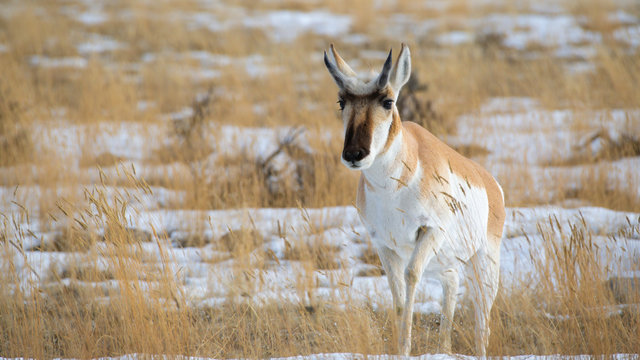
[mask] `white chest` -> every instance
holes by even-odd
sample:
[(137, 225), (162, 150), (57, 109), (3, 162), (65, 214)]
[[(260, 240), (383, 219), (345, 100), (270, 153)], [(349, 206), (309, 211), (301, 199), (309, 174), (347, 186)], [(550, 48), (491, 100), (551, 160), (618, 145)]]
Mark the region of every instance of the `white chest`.
[(361, 205), (360, 214), (368, 230), (374, 244), (379, 247), (384, 245), (400, 254), (410, 254), (413, 250), (418, 229), (422, 226), (430, 226), (432, 222), (430, 213), (421, 199), (419, 191), (409, 186), (402, 186), (399, 190), (397, 184), (388, 184), (389, 188), (364, 185), (364, 190), (360, 193), (364, 195), (364, 199), (358, 199)]
[(449, 179), (450, 186), (434, 189), (427, 194), (420, 190), (418, 182), (399, 187), (395, 183), (388, 187), (363, 184), (364, 189), (360, 193), (358, 201), (361, 218), (365, 224), (375, 246), (380, 247), (384, 246), (394, 251), (402, 258), (408, 261), (414, 249), (418, 230), (423, 226), (439, 229), (443, 235), (441, 246), (438, 252), (439, 261), (446, 263), (469, 259), (486, 241), (487, 212), (488, 208), (486, 193), (481, 189), (471, 187), (464, 181), (452, 175)]

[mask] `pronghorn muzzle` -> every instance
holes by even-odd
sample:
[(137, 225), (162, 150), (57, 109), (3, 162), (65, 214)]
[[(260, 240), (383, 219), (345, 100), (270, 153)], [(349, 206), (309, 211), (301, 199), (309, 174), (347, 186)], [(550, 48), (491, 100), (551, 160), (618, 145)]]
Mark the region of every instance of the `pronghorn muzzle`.
[(349, 123), (345, 136), (344, 149), (343, 147), (342, 157), (345, 162), (350, 164), (354, 167), (358, 167), (357, 162), (361, 161), (370, 153), (371, 139), (371, 133), (369, 128), (370, 124), (366, 122), (370, 119), (366, 119), (360, 126), (355, 126), (353, 118)]
[(343, 150), (343, 152), (342, 156), (345, 161), (354, 164), (359, 161), (366, 157), (369, 153), (369, 150), (366, 149), (361, 147), (348, 147)]

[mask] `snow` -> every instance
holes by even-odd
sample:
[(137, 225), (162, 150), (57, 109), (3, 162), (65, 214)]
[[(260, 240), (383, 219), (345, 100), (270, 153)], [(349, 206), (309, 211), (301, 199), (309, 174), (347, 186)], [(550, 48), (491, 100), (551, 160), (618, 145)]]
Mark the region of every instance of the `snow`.
[(621, 41), (626, 43), (630, 46), (636, 48), (640, 46), (640, 25), (635, 25), (637, 26), (632, 26), (620, 28), (613, 32), (613, 36), (616, 40)]
[(136, 105), (136, 109), (141, 112), (143, 112), (153, 108), (156, 108), (157, 106), (156, 102), (155, 101), (147, 100), (139, 100)]
[(470, 33), (463, 31), (454, 31), (441, 34), (436, 37), (437, 42), (443, 45), (458, 45), (473, 42), (474, 36)]
[(361, 34), (357, 34), (353, 33), (342, 37), (342, 41), (347, 44), (354, 45), (352, 46), (357, 46), (365, 44), (369, 39), (367, 35)]
[(103, 24), (107, 22), (111, 19), (110, 15), (104, 11), (104, 1), (86, 1), (82, 1), (72, 2), (68, 2), (66, 6), (62, 6), (60, 12), (68, 17), (81, 24), (87, 26), (95, 26)]
[(592, 73), (596, 70), (596, 66), (593, 63), (584, 61), (577, 61), (579, 62), (574, 62), (567, 64), (565, 64), (565, 68), (569, 74), (574, 74)]
[(243, 21), (243, 25), (249, 27), (266, 28), (270, 30), (266, 33), (276, 42), (290, 42), (297, 38), (300, 34), (307, 32), (312, 32), (318, 35), (322, 35), (334, 37), (347, 33), (351, 25), (351, 17), (344, 15), (339, 15), (331, 13), (327, 11), (319, 10), (307, 12), (283, 10), (269, 12), (256, 16), (247, 18)]
[(635, 16), (623, 10), (619, 9), (617, 11), (609, 13), (607, 17), (609, 21), (616, 22), (620, 24), (627, 24), (625, 25), (637, 24), (639, 21), (638, 17)]
[[(251, 127), (221, 126), (214, 133), (220, 153), (226, 155), (231, 155), (238, 152), (254, 154), (259, 157), (266, 157), (274, 152), (282, 141), (293, 132), (295, 128), (289, 127), (273, 127), (269, 128)], [(310, 148), (307, 141), (307, 137), (304, 130), (297, 138), (297, 145), (308, 153), (312, 153), (315, 151)]]
[[(563, 56), (570, 52), (580, 51), (580, 55), (591, 55), (592, 49), (570, 50), (571, 48), (584, 44), (589, 44), (589, 48), (602, 42), (602, 33), (586, 30), (580, 25), (583, 19), (557, 11), (540, 11), (536, 13), (522, 13), (518, 14), (496, 13), (481, 17), (475, 17), (463, 19), (458, 18), (444, 17), (422, 20), (416, 20), (411, 14), (392, 14), (389, 19), (388, 32), (394, 37), (404, 37), (411, 35), (415, 37), (434, 36), (437, 43), (444, 45), (457, 45), (472, 42), (476, 37), (488, 34), (496, 34), (502, 37), (502, 45), (517, 50), (526, 51), (529, 46), (540, 46), (555, 49)], [(464, 23), (472, 31), (464, 31), (458, 30), (433, 35), (440, 28), (447, 28), (449, 23), (456, 20)]]
[(601, 34), (582, 29), (577, 20), (573, 16), (563, 15), (521, 14), (517, 15), (505, 14), (493, 14), (477, 21), (484, 33), (497, 33), (505, 35), (503, 43), (506, 46), (521, 50), (532, 44), (538, 44), (546, 46), (566, 46), (572, 44), (587, 43), (601, 43)]
[(176, 12), (171, 15), (171, 20), (185, 21), (190, 28), (205, 28), (214, 33), (242, 28), (263, 29), (268, 36), (276, 43), (289, 43), (305, 33), (335, 37), (347, 34), (350, 29), (352, 20), (348, 15), (335, 14), (325, 10), (302, 11), (288, 10), (278, 10), (262, 12), (249, 13), (246, 9), (224, 6), (224, 16), (220, 16), (207, 12), (183, 13)]
[(109, 20), (109, 16), (103, 12), (98, 10), (92, 10), (90, 11), (86, 11), (76, 15), (75, 20), (89, 26), (94, 25), (98, 25), (103, 23)]
[(386, 31), (389, 37), (394, 38), (415, 37), (417, 38), (426, 34), (429, 34), (440, 25), (440, 21), (436, 19), (419, 20), (415, 20), (413, 16), (408, 14), (397, 14), (391, 14), (388, 20), (388, 24), (386, 26)]
[(36, 143), (36, 150), (44, 153), (48, 149), (56, 149), (57, 154), (68, 159), (79, 158), (83, 153), (83, 145), (89, 141), (92, 145), (92, 149), (95, 155), (108, 152), (116, 156), (132, 160), (143, 160), (154, 148), (149, 146), (148, 138), (164, 138), (167, 133), (166, 127), (159, 124), (145, 124), (137, 122), (129, 122), (125, 121), (116, 123), (103, 122), (95, 125), (82, 124), (78, 125), (70, 124), (63, 120), (58, 122), (42, 122), (34, 126), (33, 135), (34, 139), (45, 139), (46, 141)]
[(85, 58), (77, 57), (71, 57), (51, 58), (51, 57), (35, 55), (31, 57), (29, 61), (32, 66), (39, 66), (45, 68), (80, 68), (78, 69), (87, 68), (88, 62)]
[[(369, 303), (375, 307), (388, 306), (390, 299), (388, 285), (384, 277), (358, 277), (353, 270), (358, 263), (357, 256), (360, 241), (365, 231), (358, 219), (355, 209), (348, 207), (317, 209), (253, 209), (199, 213), (192, 211), (158, 211), (136, 218), (135, 228), (149, 230), (152, 223), (157, 228), (163, 225), (171, 231), (193, 223), (193, 219), (204, 218), (210, 219), (211, 227), (205, 231), (205, 236), (216, 238), (234, 229), (239, 230), (243, 224), (243, 219), (252, 219), (252, 223), (265, 239), (282, 244), (282, 240), (276, 236), (279, 227), (286, 229), (292, 234), (287, 239), (294, 244), (308, 237), (305, 233), (311, 228), (328, 228), (337, 230), (327, 234), (332, 243), (340, 243), (344, 253), (350, 253), (351, 266), (347, 261), (347, 268), (335, 271), (332, 275), (344, 279), (343, 283), (350, 284), (348, 288), (338, 286), (337, 282), (326, 277), (329, 271), (315, 273), (318, 295), (330, 300), (339, 295)], [(608, 237), (629, 226), (629, 222), (638, 225), (639, 214), (617, 212), (600, 208), (565, 209), (554, 207), (508, 209), (501, 263), (503, 286), (508, 287), (528, 283), (535, 277), (536, 264), (530, 261), (531, 255), (539, 252), (541, 239), (539, 226), (548, 222), (551, 217), (567, 228), (572, 224), (585, 223), (588, 231), (598, 235), (594, 241), (610, 251), (609, 256), (615, 253), (617, 267), (609, 267), (612, 276), (634, 269), (633, 260), (640, 257), (640, 241), (621, 239), (613, 243)], [(266, 279), (272, 278), (278, 281), (265, 281), (260, 288), (253, 289), (261, 301), (280, 299), (279, 293), (295, 286), (292, 263), (284, 262), (263, 274)], [(417, 297), (417, 311), (438, 312), (440, 307), (441, 289), (436, 279), (425, 278), (421, 283)], [(191, 259), (180, 264), (189, 267)], [(219, 297), (225, 289), (218, 289)], [(220, 274), (221, 268), (217, 267), (216, 273)], [(229, 265), (220, 265), (223, 269)]]
[[(233, 57), (222, 54), (215, 54), (205, 51), (190, 51), (182, 53), (167, 52), (159, 53), (146, 53), (142, 55), (141, 60), (144, 63), (151, 63), (156, 61), (160, 58), (165, 59), (169, 59), (177, 64), (172, 66), (175, 72), (185, 73), (194, 80), (198, 81), (203, 79), (207, 80), (214, 79), (220, 76), (227, 67), (234, 67), (245, 72), (250, 78), (259, 78), (281, 70), (276, 67), (271, 67), (266, 64), (263, 56), (259, 54), (255, 54), (244, 57)], [(197, 61), (199, 66), (189, 68), (184, 66), (184, 61)]]
[[(611, 189), (628, 192), (630, 196), (639, 196), (640, 173), (636, 170), (640, 167), (640, 157), (631, 157), (582, 164), (579, 159), (599, 154), (603, 146), (609, 146), (617, 141), (622, 133), (637, 137), (640, 120), (640, 109), (581, 110), (557, 109), (553, 110), (543, 109), (536, 100), (525, 98), (494, 98), (488, 100), (476, 113), (460, 116), (457, 122), (457, 134), (445, 138), (446, 142), (454, 146), (473, 145), (485, 149), (487, 154), (478, 154), (473, 156), (504, 184), (513, 183), (512, 176), (520, 177), (536, 186), (525, 186), (517, 188), (527, 200), (548, 203), (558, 196), (573, 192), (583, 187), (586, 174), (595, 174), (608, 183)], [(570, 206), (579, 206), (584, 204), (577, 203)]]
[[(390, 291), (385, 277), (358, 276), (358, 270), (364, 266), (359, 257), (366, 246), (366, 232), (353, 207), (336, 207), (315, 209), (248, 209), (205, 211), (187, 210), (128, 210), (129, 227), (150, 233), (155, 229), (160, 233), (170, 234), (167, 242), (159, 245), (154, 242), (135, 245), (147, 265), (159, 264), (161, 251), (168, 254), (169, 273), (177, 274), (191, 304), (198, 305), (215, 303), (228, 296), (231, 288), (238, 285), (232, 259), (211, 264), (208, 260), (225, 254), (215, 249), (216, 240), (231, 231), (240, 231), (248, 226), (264, 239), (264, 243), (249, 256), (249, 260), (259, 256), (266, 249), (271, 249), (280, 259), (278, 263), (271, 262), (266, 269), (255, 269), (254, 274), (261, 280), (241, 285), (257, 305), (272, 303), (310, 301), (295, 291), (299, 275), (306, 272), (299, 262), (284, 258), (284, 239), (295, 246), (301, 242), (312, 241), (317, 229), (324, 229), (319, 238), (326, 243), (339, 245), (338, 257), (344, 259), (340, 268), (333, 270), (317, 270), (310, 274), (316, 287), (310, 290), (314, 298), (340, 304), (347, 299), (369, 304), (375, 308), (391, 307)], [(639, 225), (640, 215), (597, 208), (566, 209), (557, 207), (508, 208), (501, 258), (502, 286), (507, 290), (520, 288), (526, 284), (535, 284), (538, 277), (536, 260), (541, 262), (542, 232), (561, 242), (563, 234), (559, 231), (553, 232), (547, 225), (551, 219), (567, 230), (570, 224), (584, 226), (586, 231), (594, 234), (594, 243), (602, 249), (601, 262), (610, 277), (634, 273), (640, 253), (640, 240), (620, 237), (620, 230)], [(37, 252), (26, 250), (26, 257), (11, 248), (6, 250), (14, 252), (14, 264), (26, 282), (36, 281), (45, 284), (49, 274), (55, 266), (61, 274), (72, 258), (81, 260), (84, 255), (80, 253)], [(418, 288), (416, 312), (439, 313), (442, 291), (437, 279), (425, 277)], [(200, 229), (199, 234), (213, 241), (203, 248), (172, 248), (184, 234), (192, 233), (193, 229)], [(37, 237), (48, 234), (32, 226)], [(95, 246), (109, 247), (99, 241)], [(237, 301), (247, 301), (241, 297)]]
[(504, 113), (527, 112), (530, 110), (540, 107), (539, 101), (535, 99), (524, 97), (497, 97), (488, 99), (485, 103), (481, 105), (480, 110), (481, 113)]
[[(35, 139), (46, 139), (36, 143), (36, 151), (45, 152), (50, 149), (56, 149), (57, 156), (63, 156), (68, 160), (75, 159), (79, 161), (82, 154), (83, 145), (88, 142), (92, 143), (91, 150), (94, 156), (106, 153), (128, 160), (137, 161), (136, 165), (143, 161), (152, 157), (154, 151), (164, 144), (162, 140), (151, 145), (148, 139), (164, 139), (164, 143), (169, 143), (172, 131), (170, 123), (154, 123), (124, 122), (112, 123), (104, 122), (93, 125), (80, 125), (70, 124), (63, 120), (58, 122), (44, 122), (35, 125), (32, 135)], [(257, 158), (262, 158), (272, 154), (283, 140), (292, 134), (296, 129), (291, 127), (240, 127), (232, 125), (217, 126), (212, 123), (206, 133), (207, 140), (217, 151), (215, 156), (229, 156), (240, 152)], [(321, 134), (311, 134), (309, 130), (302, 129), (301, 134), (296, 137), (296, 144), (307, 153), (315, 152), (308, 144), (307, 133), (316, 136), (328, 136)], [(188, 106), (179, 111), (167, 115), (166, 118), (177, 121), (193, 116), (193, 109)], [(90, 155), (84, 152), (84, 156)]]
[[(614, 212), (601, 208), (585, 207), (577, 209), (562, 209), (550, 207), (544, 208), (519, 208), (509, 209), (509, 219), (505, 226), (506, 238), (503, 242), (501, 254), (501, 278), (502, 286), (508, 288), (521, 288), (525, 286), (536, 286), (540, 280), (536, 270), (539, 265), (547, 262), (544, 256), (545, 241), (557, 241), (560, 245), (566, 238), (569, 224), (579, 227), (585, 226), (586, 233), (593, 234), (592, 241), (599, 250), (600, 264), (608, 270), (607, 277), (613, 277), (635, 271), (637, 265), (633, 264), (640, 256), (640, 242), (633, 238), (614, 238), (619, 231), (626, 228), (631, 224), (640, 224), (639, 214), (631, 213)], [(566, 229), (564, 233), (551, 225), (556, 226), (555, 221)], [(541, 237), (540, 227), (545, 230), (546, 238)]]
[[(540, 108), (537, 100), (525, 98), (493, 98), (483, 105), (478, 113), (460, 116), (458, 123), (457, 135), (451, 136), (446, 140), (453, 144), (476, 144), (486, 148), (492, 153), (487, 156), (488, 163), (513, 162), (526, 161), (526, 163), (543, 165), (555, 161), (566, 160), (576, 155), (576, 149), (584, 138), (599, 130), (606, 130), (608, 134), (614, 134), (640, 120), (640, 109), (621, 109), (578, 112), (566, 109), (548, 110)], [(482, 129), (481, 135), (477, 129)]]
[[(219, 32), (227, 30), (231, 27), (231, 23), (228, 21), (222, 21), (216, 16), (210, 13), (193, 13), (185, 16), (190, 28), (205, 28), (212, 32)], [(179, 17), (178, 14), (174, 14), (174, 17)]]
[(589, 59), (593, 57), (597, 54), (596, 48), (592, 46), (577, 46), (570, 45), (558, 48), (554, 53), (555, 57), (559, 58), (574, 59)]
[(76, 47), (79, 53), (84, 55), (91, 54), (109, 52), (121, 49), (125, 45), (109, 37), (104, 36), (97, 34), (90, 34), (87, 41), (77, 44)]

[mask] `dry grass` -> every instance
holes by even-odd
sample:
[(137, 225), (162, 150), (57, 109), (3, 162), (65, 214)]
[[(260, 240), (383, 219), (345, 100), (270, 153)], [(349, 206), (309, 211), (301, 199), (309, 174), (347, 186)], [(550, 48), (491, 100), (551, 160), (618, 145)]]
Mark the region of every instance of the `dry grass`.
[[(353, 204), (357, 175), (340, 165), (341, 125), (335, 113), (335, 88), (321, 61), (321, 49), (336, 41), (347, 59), (358, 59), (360, 50), (383, 50), (400, 42), (380, 26), (391, 12), (409, 13), (421, 20), (450, 17), (438, 31), (466, 29), (461, 18), (497, 12), (517, 13), (519, 8), (509, 4), (477, 5), (469, 1), (453, 1), (441, 11), (409, 0), (373, 7), (369, 1), (328, 1), (325, 10), (353, 17), (352, 32), (370, 36), (357, 47), (326, 36), (306, 33), (289, 43), (273, 43), (268, 32), (248, 27), (227, 28), (213, 33), (189, 16), (203, 11), (200, 2), (183, 0), (168, 2), (111, 2), (101, 10), (110, 17), (100, 24), (82, 24), (64, 12), (85, 9), (82, 2), (10, 2), (0, 19), (0, 70), (0, 183), (6, 189), (38, 187), (42, 194), (26, 208), (0, 214), (0, 352), (1, 356), (44, 358), (63, 357), (92, 358), (130, 353), (257, 358), (328, 352), (389, 353), (395, 351), (394, 314), (364, 306), (311, 300), (305, 304), (255, 306), (247, 299), (260, 281), (252, 271), (268, 269), (281, 259), (303, 263), (296, 291), (303, 295), (312, 291), (312, 271), (340, 269), (339, 248), (318, 238), (287, 246), (283, 259), (261, 249), (265, 239), (258, 237), (249, 224), (218, 239), (203, 236), (200, 227), (176, 241), (176, 247), (213, 247), (218, 251), (210, 263), (233, 261), (234, 280), (227, 303), (212, 307), (192, 307), (168, 261), (172, 255), (168, 234), (140, 232), (130, 228), (124, 215), (129, 206), (129, 198), (104, 196), (108, 185), (151, 197), (150, 185), (185, 194), (162, 205), (167, 209), (224, 209), (246, 207), (320, 207)], [(567, 10), (575, 16), (585, 16), (584, 29), (604, 33), (593, 58), (588, 60), (594, 71), (572, 73), (566, 70), (567, 61), (554, 58), (552, 49), (531, 45), (533, 56), (505, 47), (500, 34), (486, 34), (469, 43), (442, 49), (429, 34), (406, 34), (421, 81), (403, 92), (405, 113), (439, 135), (456, 133), (456, 118), (474, 112), (491, 97), (532, 97), (548, 109), (590, 110), (637, 109), (640, 86), (638, 51), (625, 48), (611, 36), (620, 25), (605, 16), (619, 5), (609, 1), (568, 1)], [(620, 295), (620, 287), (604, 276), (591, 234), (576, 227), (569, 229), (547, 228), (543, 252), (550, 261), (537, 264), (544, 275), (536, 289), (501, 289), (492, 317), (491, 355), (640, 353), (640, 320), (638, 291)], [(586, 169), (572, 191), (565, 192), (568, 179), (556, 179), (557, 188), (543, 189), (531, 181), (527, 166), (510, 168), (500, 175), (509, 205), (564, 203), (569, 201), (640, 213), (640, 186), (631, 179), (610, 180), (613, 169), (600, 163), (639, 155), (640, 126), (630, 118), (627, 136), (612, 142), (597, 154), (544, 165), (550, 167), (584, 165)], [(295, 163), (294, 175), (273, 185), (281, 170), (247, 152), (210, 158), (218, 149), (202, 134), (215, 131), (222, 125), (302, 128), (313, 153), (305, 152), (295, 141), (279, 149)], [(162, 128), (162, 136), (146, 143), (150, 153), (141, 159), (96, 150), (92, 132), (101, 124), (131, 124)], [(59, 271), (53, 263), (46, 286), (15, 269), (32, 252), (81, 253), (93, 260)], [(415, 315), (414, 352), (422, 353), (436, 349), (438, 325), (434, 316)], [(236, 10), (259, 6), (247, 16), (270, 10), (312, 11), (317, 7), (310, 1), (271, 2), (229, 1)], [(473, 345), (472, 316), (463, 310), (456, 316), (453, 351), (470, 354)], [(82, 55), (77, 46), (93, 32), (122, 44), (114, 50)], [(61, 153), (55, 126), (79, 128), (78, 154)], [(59, 230), (56, 236), (27, 250), (21, 244), (32, 237), (29, 226), (36, 223), (44, 230)], [(84, 59), (83, 66), (48, 67), (32, 65), (34, 57)], [(372, 268), (359, 275), (378, 276), (384, 274), (371, 247), (361, 257)], [(155, 245), (160, 256), (155, 267), (146, 267), (141, 246)], [(189, 107), (197, 111), (182, 123), (172, 123), (166, 115)], [(470, 145), (458, 148), (468, 156), (483, 157), (491, 149)], [(198, 51), (223, 56), (216, 60), (199, 60)], [(638, 17), (638, 6), (624, 8)], [(219, 20), (226, 13), (208, 9)], [(217, 75), (209, 78), (202, 70), (215, 70)], [(245, 70), (268, 69), (256, 76)], [(579, 120), (566, 127), (582, 128)], [(135, 174), (132, 161), (144, 175)]]
[[(493, 338), (512, 340), (499, 345), (499, 353), (517, 353), (519, 347), (526, 343), (543, 353), (553, 352), (560, 346), (564, 352), (571, 354), (587, 353), (592, 354), (605, 354), (614, 352), (637, 353), (637, 333), (640, 329), (640, 319), (637, 305), (639, 292), (632, 287), (625, 288), (629, 297), (624, 298), (622, 307), (619, 302), (620, 296), (615, 296), (615, 287), (610, 286), (611, 280), (607, 281), (602, 264), (608, 253), (603, 244), (595, 244), (594, 235), (584, 230), (584, 223), (569, 224), (569, 228), (562, 228), (556, 219), (549, 219), (548, 229), (543, 232), (544, 247), (539, 254), (530, 254), (538, 259), (546, 258), (551, 261), (537, 260), (540, 273), (540, 282), (526, 291), (500, 295), (497, 302), (498, 320), (494, 317), (495, 331), (501, 334)], [(611, 244), (619, 240), (610, 238)], [(633, 231), (638, 232), (637, 226)]]
[[(395, 351), (394, 314), (338, 299), (336, 304), (312, 300), (304, 305), (287, 304), (256, 306), (250, 301), (252, 283), (257, 281), (255, 269), (268, 269), (275, 259), (267, 252), (260, 256), (258, 242), (263, 241), (250, 230), (231, 232), (215, 242), (220, 249), (226, 249), (237, 262), (233, 270), (237, 275), (228, 302), (216, 307), (189, 306), (175, 274), (166, 266), (172, 254), (163, 235), (134, 233), (124, 226), (118, 202), (108, 203), (101, 199), (93, 199), (93, 204), (101, 213), (81, 220), (81, 212), (70, 214), (78, 228), (110, 225), (102, 241), (110, 245), (106, 253), (107, 267), (101, 267), (97, 260), (92, 263), (73, 263), (63, 272), (51, 269), (52, 280), (45, 287), (36, 282), (23, 283), (9, 259), (11, 252), (3, 251), (4, 266), (1, 277), (0, 335), (3, 340), (0, 350), (4, 356), (27, 356), (36, 358), (65, 357), (91, 358), (129, 353), (205, 356), (223, 358), (284, 356), (329, 352), (353, 352), (367, 354), (389, 353)], [(502, 289), (493, 311), (490, 354), (501, 355), (532, 354), (588, 354), (637, 353), (640, 349), (637, 334), (640, 329), (639, 288), (622, 277), (607, 278), (605, 274), (606, 248), (596, 243), (583, 222), (563, 227), (552, 218), (541, 226), (544, 247), (534, 247), (531, 254), (541, 278), (535, 287), (519, 286)], [(312, 242), (289, 245), (282, 260), (302, 262), (304, 271), (298, 278), (299, 292), (311, 292), (311, 277), (303, 275), (316, 270), (330, 270), (339, 267), (337, 249), (318, 238)], [(436, 316), (418, 314), (414, 318), (416, 333), (413, 346), (415, 354), (437, 348), (438, 320)], [(467, 305), (462, 306), (455, 319), (453, 349), (457, 353), (470, 354), (473, 348), (473, 321)], [(157, 246), (160, 256), (157, 267), (145, 268), (143, 254), (135, 249), (149, 240)], [(75, 228), (63, 235), (68, 244), (66, 250), (86, 251), (84, 244), (90, 241), (84, 233)], [(633, 238), (639, 235), (640, 227), (628, 227), (620, 236)], [(370, 250), (362, 255), (368, 263), (379, 265)], [(12, 239), (10, 231), (20, 230), (5, 224), (3, 239)], [(149, 290), (140, 281), (152, 281)], [(234, 296), (245, 297), (245, 301), (233, 301)], [(101, 286), (112, 281), (117, 287)]]

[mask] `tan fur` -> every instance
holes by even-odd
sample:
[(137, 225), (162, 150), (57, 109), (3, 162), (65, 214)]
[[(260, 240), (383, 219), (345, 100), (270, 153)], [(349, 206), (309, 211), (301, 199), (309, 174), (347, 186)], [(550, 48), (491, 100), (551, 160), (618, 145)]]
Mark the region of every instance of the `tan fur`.
[(504, 202), (503, 196), (498, 184), (492, 176), (481, 166), (472, 160), (464, 157), (422, 127), (412, 122), (402, 122), (402, 128), (407, 148), (404, 154), (409, 154), (408, 161), (413, 164), (418, 159), (411, 159), (417, 154), (425, 174), (434, 176), (424, 176), (422, 180), (422, 187), (425, 193), (438, 186), (438, 176), (448, 181), (447, 170), (466, 180), (469, 184), (486, 190), (489, 204), (488, 234), (492, 235), (489, 239), (501, 239), (505, 217)]
[(402, 127), (402, 122), (399, 115), (397, 111), (394, 111), (392, 116), (393, 116), (392, 124), (391, 125), (386, 143), (384, 148), (382, 152), (386, 152), (397, 136), (401, 131)]

